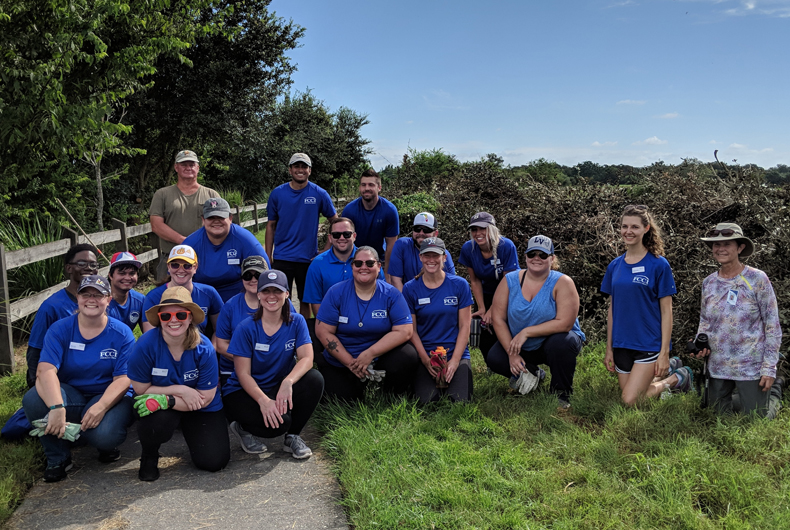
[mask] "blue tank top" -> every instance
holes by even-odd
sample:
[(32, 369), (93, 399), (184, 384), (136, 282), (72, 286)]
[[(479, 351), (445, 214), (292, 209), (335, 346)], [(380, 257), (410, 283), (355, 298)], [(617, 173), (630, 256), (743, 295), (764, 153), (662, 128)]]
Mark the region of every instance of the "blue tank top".
[[(553, 290), (562, 273), (551, 270), (543, 285), (531, 302), (526, 300), (522, 294), (519, 275), (521, 271), (514, 271), (505, 275), (509, 292), (507, 316), (508, 326), (513, 337), (526, 327), (537, 325), (556, 318), (556, 302), (553, 297)], [(542, 344), (546, 337), (529, 337), (521, 348), (528, 351), (537, 350)], [(580, 328), (577, 317), (571, 331), (575, 333), (584, 341), (586, 337)]]

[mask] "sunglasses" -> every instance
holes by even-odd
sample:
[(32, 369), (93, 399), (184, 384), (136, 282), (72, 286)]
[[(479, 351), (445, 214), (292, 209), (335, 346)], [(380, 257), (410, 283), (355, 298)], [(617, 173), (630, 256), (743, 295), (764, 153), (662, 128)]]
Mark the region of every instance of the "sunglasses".
[(369, 268), (373, 268), (378, 261), (376, 260), (354, 260), (352, 263), (355, 268), (360, 268), (364, 265), (363, 264)]
[(242, 279), (245, 281), (258, 280), (260, 276), (260, 273), (256, 271), (247, 271), (242, 275)]
[(414, 227), (413, 228), (413, 232), (416, 233), (430, 234), (434, 232), (436, 230), (433, 228), (422, 226), (416, 226)]
[(645, 210), (645, 212), (648, 208), (647, 205), (642, 204), (638, 205), (632, 205), (627, 205), (624, 209), (624, 211), (631, 210)]
[(737, 234), (734, 229), (725, 229), (721, 230), (713, 229), (707, 233), (706, 237), (715, 237), (720, 236), (729, 237)]
[(177, 269), (182, 268), (185, 270), (190, 270), (193, 268), (193, 264), (188, 263), (170, 262), (169, 264), (168, 262), (168, 267), (174, 270), (179, 270)]
[(541, 260), (546, 260), (549, 256), (550, 255), (545, 252), (536, 250), (533, 250), (526, 253), (527, 258), (532, 259), (533, 259), (537, 256), (539, 256)]
[(184, 311), (170, 312), (159, 312), (158, 316), (161, 322), (169, 322), (174, 316), (177, 321), (185, 321), (191, 313), (191, 311), (185, 310)]
[(77, 260), (79, 261), (73, 261), (68, 264), (75, 265), (82, 269), (98, 269), (99, 265), (100, 264), (96, 261)]
[(353, 233), (352, 231), (344, 231), (342, 232), (331, 232), (331, 235), (333, 239), (340, 239), (342, 235), (345, 239), (349, 239), (352, 237)]

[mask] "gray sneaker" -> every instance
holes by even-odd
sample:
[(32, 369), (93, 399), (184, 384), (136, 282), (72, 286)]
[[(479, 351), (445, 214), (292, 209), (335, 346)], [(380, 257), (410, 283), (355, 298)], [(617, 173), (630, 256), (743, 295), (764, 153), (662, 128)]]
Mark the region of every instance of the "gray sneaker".
[(267, 447), (263, 441), (258, 437), (251, 434), (243, 430), (238, 422), (234, 421), (230, 425), (230, 430), (238, 439), (242, 448), (246, 453), (253, 454), (259, 454), (267, 452)]
[(307, 446), (303, 440), (299, 435), (287, 434), (284, 439), (284, 451), (291, 453), (294, 458), (299, 459), (304, 459), (310, 457), (312, 453), (311, 449)]

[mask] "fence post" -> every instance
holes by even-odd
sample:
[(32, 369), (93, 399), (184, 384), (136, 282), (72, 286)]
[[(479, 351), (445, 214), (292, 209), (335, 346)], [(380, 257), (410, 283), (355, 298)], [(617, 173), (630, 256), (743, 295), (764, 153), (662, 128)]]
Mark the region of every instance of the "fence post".
[(258, 205), (259, 204), (255, 203), (253, 208), (253, 212), (255, 224), (254, 227), (255, 232), (259, 232), (259, 222)]
[(238, 204), (236, 207), (236, 211), (233, 215), (232, 218), (233, 216), (232, 222), (236, 224), (240, 224), (241, 222), (241, 214), (240, 207)]
[(77, 232), (65, 226), (62, 226), (62, 231), (61, 238), (70, 240), (70, 246), (73, 246), (77, 244), (77, 236), (78, 236)]
[[(157, 282), (159, 279), (157, 276), (158, 267), (161, 259), (163, 259), (161, 246), (160, 245), (160, 240), (158, 235), (152, 231), (148, 235), (148, 242), (152, 249), (157, 249), (157, 257), (149, 262), (150, 263), (149, 272), (153, 276)], [(167, 260), (167, 255), (163, 258)]]
[(120, 241), (116, 242), (115, 249), (116, 252), (128, 252), (129, 249), (128, 244), (126, 229), (126, 224), (117, 219), (112, 218), (112, 225), (114, 229), (119, 229), (121, 238)]
[(15, 364), (13, 341), (13, 334), (10, 310), (10, 295), (8, 286), (5, 253), (5, 248), (3, 244), (0, 244), (0, 373), (5, 374), (14, 372)]

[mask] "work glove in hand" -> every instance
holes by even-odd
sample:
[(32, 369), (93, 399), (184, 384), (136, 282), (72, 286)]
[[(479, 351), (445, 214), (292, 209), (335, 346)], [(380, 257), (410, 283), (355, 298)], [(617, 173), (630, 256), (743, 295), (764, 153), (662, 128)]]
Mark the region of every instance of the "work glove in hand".
[(537, 387), (540, 381), (539, 377), (532, 374), (529, 370), (524, 370), (518, 378), (511, 378), (510, 387), (518, 391), (521, 395), (526, 395)]
[(136, 410), (140, 418), (143, 417), (159, 410), (169, 409), (167, 396), (163, 394), (144, 394), (135, 397), (135, 402), (133, 406)]
[[(81, 424), (70, 423), (66, 422), (66, 429), (62, 439), (73, 442), (77, 440), (80, 436), (81, 430)], [(30, 436), (35, 436), (39, 437), (45, 435), (45, 431), (48, 424), (48, 415), (43, 418), (32, 422), (31, 422), (34, 427), (30, 432)]]

